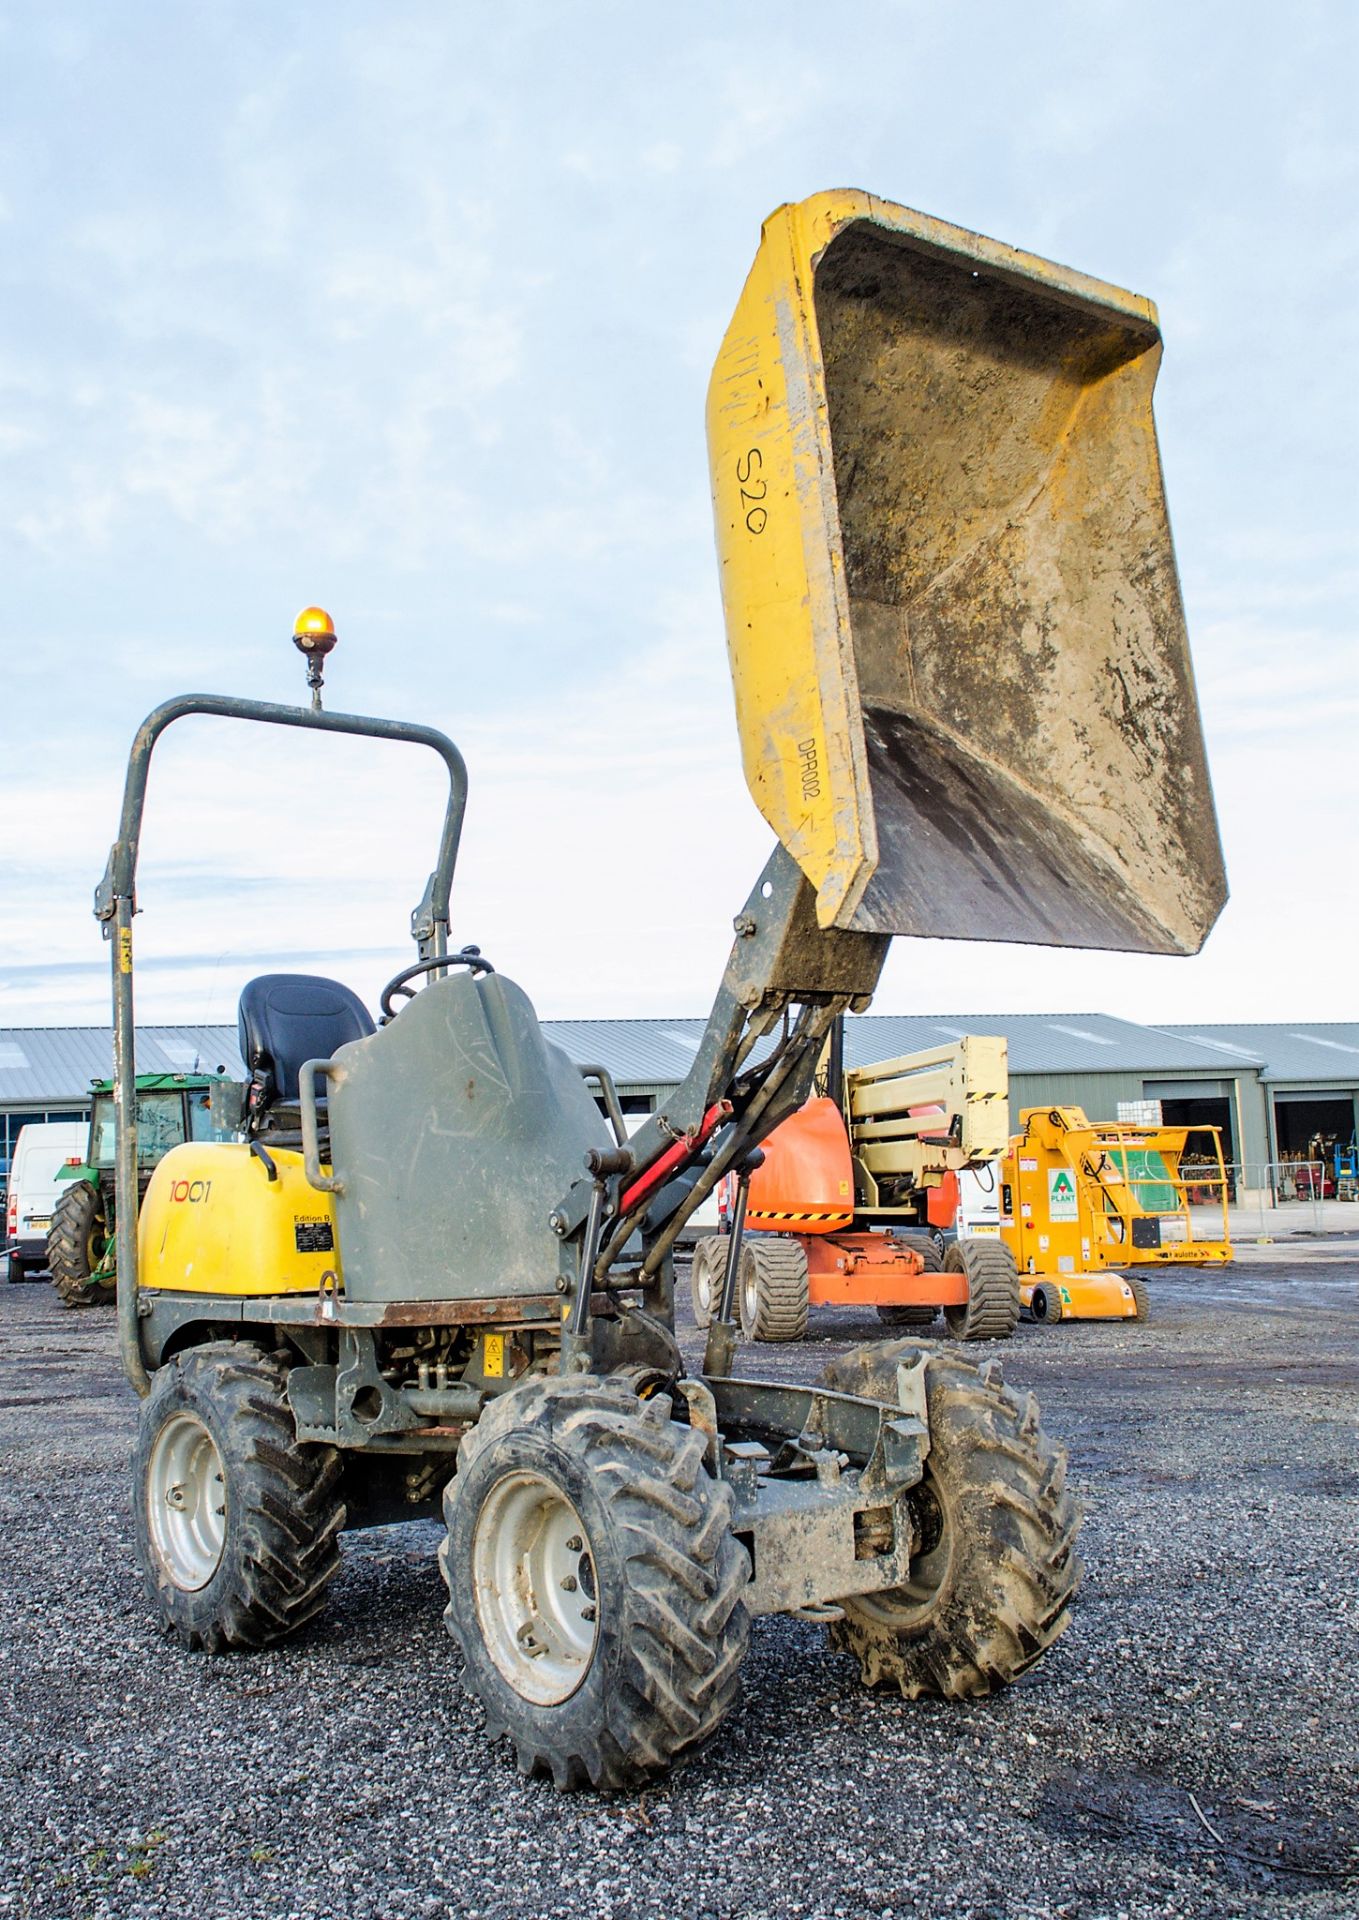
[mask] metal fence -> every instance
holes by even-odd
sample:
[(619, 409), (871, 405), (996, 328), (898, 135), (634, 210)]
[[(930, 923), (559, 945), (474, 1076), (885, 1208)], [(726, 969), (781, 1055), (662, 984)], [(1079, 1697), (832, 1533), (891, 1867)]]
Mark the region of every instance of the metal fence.
[[(1227, 1168), (1229, 1201), (1235, 1225), (1241, 1227), (1256, 1223), (1262, 1232), (1272, 1225), (1319, 1231), (1324, 1227), (1326, 1203), (1338, 1197), (1333, 1168), (1321, 1160), (1230, 1163)], [(1339, 1197), (1353, 1199), (1352, 1191)]]

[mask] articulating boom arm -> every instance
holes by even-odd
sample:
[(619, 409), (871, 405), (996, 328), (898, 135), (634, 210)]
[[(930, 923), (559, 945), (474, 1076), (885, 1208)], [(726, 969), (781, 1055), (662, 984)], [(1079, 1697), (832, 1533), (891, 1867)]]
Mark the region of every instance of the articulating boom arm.
[(863, 1010), (876, 986), (891, 937), (821, 928), (817, 923), (814, 890), (785, 850), (777, 848), (734, 923), (736, 938), (691, 1071), (662, 1109), (630, 1141), (626, 1169), (595, 1182), (605, 1190), (602, 1206), (591, 1209), (592, 1188), (582, 1181), (561, 1201), (553, 1220), (560, 1237), (582, 1243), (575, 1287), (580, 1302), (580, 1269), (589, 1268), (592, 1287), (609, 1286), (615, 1265), (640, 1230), (643, 1249), (640, 1267), (629, 1268), (622, 1284), (647, 1286), (655, 1280), (684, 1223), (723, 1178), (807, 1098), (827, 1033), (836, 1017), (848, 1009)]

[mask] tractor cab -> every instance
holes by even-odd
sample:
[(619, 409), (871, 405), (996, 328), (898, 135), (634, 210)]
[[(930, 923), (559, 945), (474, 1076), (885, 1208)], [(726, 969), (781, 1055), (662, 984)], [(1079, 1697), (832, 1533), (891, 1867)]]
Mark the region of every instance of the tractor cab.
[[(116, 1175), (117, 1123), (113, 1081), (97, 1080), (92, 1083), (92, 1110), (85, 1159), (70, 1161), (56, 1176), (63, 1187), (48, 1232), (48, 1264), (55, 1290), (65, 1305), (72, 1307), (109, 1303), (115, 1296)], [(137, 1195), (143, 1198), (157, 1165), (177, 1146), (212, 1139), (219, 1132), (220, 1112), (213, 1099), (217, 1080), (200, 1073), (158, 1073), (137, 1075), (134, 1095)]]

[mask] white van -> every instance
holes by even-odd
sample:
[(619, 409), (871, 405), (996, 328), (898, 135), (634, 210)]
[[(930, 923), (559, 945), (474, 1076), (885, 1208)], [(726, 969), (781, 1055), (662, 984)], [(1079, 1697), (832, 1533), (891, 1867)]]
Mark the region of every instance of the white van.
[(998, 1237), (1000, 1232), (999, 1197), (999, 1162), (990, 1162), (974, 1168), (964, 1169), (958, 1173), (959, 1191), (959, 1206), (956, 1225), (957, 1236)]
[(8, 1255), (8, 1280), (15, 1282), (47, 1269), (47, 1236), (53, 1210), (65, 1184), (56, 1178), (63, 1165), (83, 1162), (88, 1140), (88, 1124), (83, 1121), (28, 1123), (19, 1132), (9, 1172), (3, 1251)]

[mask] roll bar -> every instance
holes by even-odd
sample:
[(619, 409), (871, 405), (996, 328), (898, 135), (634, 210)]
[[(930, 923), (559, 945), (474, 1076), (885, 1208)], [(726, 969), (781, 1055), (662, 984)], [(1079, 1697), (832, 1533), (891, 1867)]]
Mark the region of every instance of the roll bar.
[(137, 1304), (137, 1163), (132, 923), (136, 908), (136, 874), (150, 762), (155, 744), (171, 724), (194, 714), (421, 745), (439, 754), (449, 772), (450, 790), (434, 869), (411, 917), (411, 931), (421, 959), (437, 958), (448, 952), (449, 899), (466, 806), (468, 782), (465, 760), (452, 740), (436, 729), (416, 724), (204, 694), (178, 696), (156, 708), (139, 727), (129, 758), (118, 836), (95, 894), (94, 912), (111, 947), (114, 1046), (115, 1164), (117, 1301), (120, 1355), (129, 1381), (143, 1398), (151, 1388), (140, 1345)]

